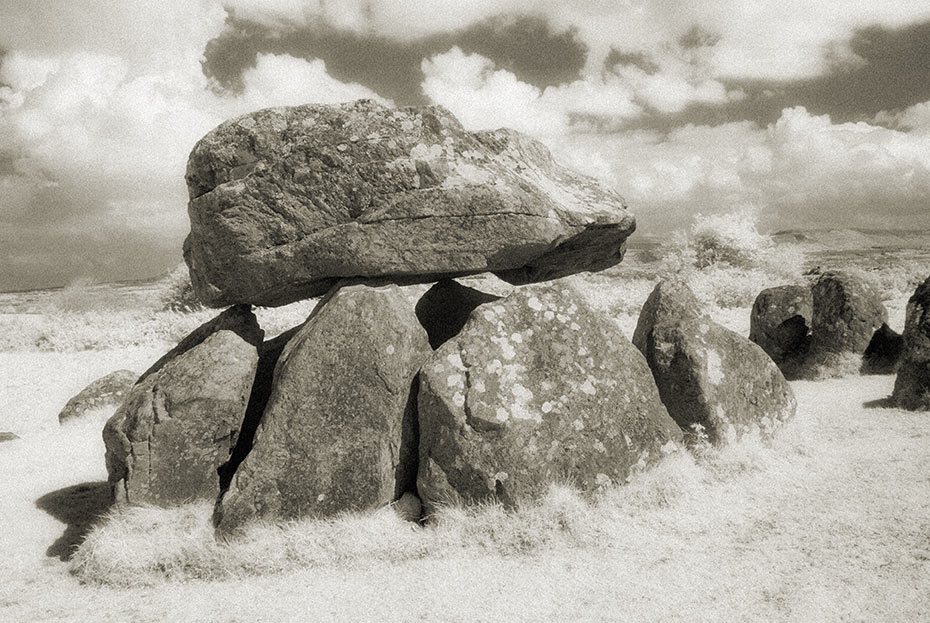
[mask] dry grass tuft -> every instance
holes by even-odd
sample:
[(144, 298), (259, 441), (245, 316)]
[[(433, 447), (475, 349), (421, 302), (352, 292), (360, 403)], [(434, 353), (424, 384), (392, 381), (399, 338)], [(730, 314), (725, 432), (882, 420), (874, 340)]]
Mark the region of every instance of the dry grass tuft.
[(723, 483), (763, 470), (780, 461), (770, 448), (756, 438), (749, 437), (722, 449), (701, 442), (661, 460), (654, 468), (636, 475), (624, 486), (611, 486), (587, 498), (569, 485), (552, 485), (546, 497), (508, 509), (498, 504), (443, 507), (423, 526), (403, 521), (388, 507), (369, 513), (352, 513), (329, 519), (253, 523), (242, 536), (225, 542), (214, 540), (210, 503), (202, 502), (171, 509), (133, 507), (112, 511), (88, 536), (71, 561), (71, 571), (85, 582), (119, 586), (146, 586), (168, 581), (235, 578), (290, 572), (305, 568), (353, 568), (427, 558), (436, 559), (465, 555), (519, 556), (576, 549), (611, 547), (629, 536), (630, 524), (682, 522)]

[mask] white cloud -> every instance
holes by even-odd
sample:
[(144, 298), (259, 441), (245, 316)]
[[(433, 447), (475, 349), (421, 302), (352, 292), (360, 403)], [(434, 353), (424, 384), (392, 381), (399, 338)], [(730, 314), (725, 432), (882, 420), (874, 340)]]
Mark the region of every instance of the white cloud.
[(331, 104), (365, 98), (377, 99), (389, 105), (393, 104), (380, 97), (377, 93), (359, 84), (339, 82), (328, 75), (324, 61), (317, 59), (309, 61), (286, 55), (258, 54), (255, 66), (245, 71), (242, 78), (244, 87), (243, 93), (234, 100), (234, 105), (244, 112), (262, 107), (296, 105), (310, 103)]
[(466, 3), (455, 0), (346, 0), (341, 2), (282, 0), (225, 0), (224, 4), (240, 17), (277, 29), (300, 28), (320, 24), (405, 41), (437, 34), (454, 32), (492, 17), (506, 19), (521, 15), (544, 18), (556, 32), (573, 31), (589, 52), (586, 77), (597, 76), (611, 49), (659, 57), (681, 48), (680, 40), (696, 26), (716, 39), (707, 58), (708, 79), (743, 78), (778, 80), (800, 79), (821, 74), (833, 65), (859, 62), (847, 44), (857, 29), (873, 25), (894, 28), (930, 20), (930, 5), (924, 0), (897, 0), (893, 2), (873, 2), (840, 0), (760, 2), (756, 0), (724, 0), (700, 3), (677, 0), (642, 0), (605, 2), (601, 0), (474, 0)]
[(727, 212), (747, 207), (757, 210), (770, 227), (838, 226), (891, 227), (926, 224), (926, 206), (930, 205), (930, 150), (926, 150), (926, 137), (863, 123), (832, 123), (829, 117), (812, 115), (802, 107), (785, 109), (777, 122), (764, 128), (747, 121), (714, 126), (684, 126), (666, 135), (642, 131), (603, 135), (575, 135), (552, 144), (560, 157), (607, 180), (625, 195), (644, 227), (674, 226), (695, 213)]
[[(72, 3), (35, 2), (35, 12), (48, 17), (48, 23), (29, 21), (22, 2), (3, 8), (4, 33), (0, 45), (8, 49), (0, 64), (0, 144), (0, 236), (4, 241), (0, 263), (37, 245), (54, 244), (47, 252), (99, 255), (93, 250), (108, 238), (132, 239), (177, 253), (163, 262), (180, 261), (180, 242), (188, 228), (184, 174), (188, 154), (198, 139), (226, 118), (263, 107), (317, 102), (331, 103), (378, 95), (359, 84), (345, 84), (329, 76), (322, 60), (304, 60), (285, 55), (260, 55), (255, 66), (243, 75), (244, 91), (236, 96), (212, 91), (200, 65), (205, 44), (222, 31), (225, 14), (217, 2), (167, 3), (152, 11), (148, 3), (80, 1)], [(97, 258), (117, 265), (127, 258)], [(6, 33), (7, 23), (23, 30)], [(61, 16), (53, 12), (61, 4)]]

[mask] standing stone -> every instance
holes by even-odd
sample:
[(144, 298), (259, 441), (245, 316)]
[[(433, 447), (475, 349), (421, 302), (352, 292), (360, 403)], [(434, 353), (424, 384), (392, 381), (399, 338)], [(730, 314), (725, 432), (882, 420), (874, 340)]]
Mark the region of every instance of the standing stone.
[(852, 353), (861, 356), (865, 351), (874, 333), (888, 318), (887, 312), (879, 297), (866, 282), (845, 272), (824, 272), (811, 287), (813, 306), (811, 351), (814, 357), (843, 353)]
[(903, 337), (884, 323), (881, 327), (874, 333), (864, 353), (860, 373), (874, 375), (893, 374), (897, 371), (903, 348)]
[(220, 534), (236, 533), (251, 518), (285, 518), (330, 516), (344, 511), (366, 509), (388, 504), (415, 488), (416, 460), (416, 413), (412, 390), (417, 372), (430, 351), (426, 333), (418, 323), (409, 296), (397, 285), (380, 286), (350, 285), (332, 291), (285, 346), (275, 368), (272, 391), (250, 453), (239, 466), (218, 506), (213, 520)]
[(89, 411), (121, 403), (137, 380), (138, 375), (130, 370), (118, 370), (95, 380), (68, 401), (57, 417), (62, 424), (70, 420), (77, 419)]
[(218, 467), (227, 460), (240, 428), (253, 381), (263, 334), (248, 306), (238, 306), (229, 309), (196, 330), (145, 373), (104, 428), (103, 435), (106, 448), (106, 464), (115, 499), (119, 503), (147, 503), (164, 506), (176, 505), (194, 499), (214, 499), (219, 492)]
[(582, 295), (564, 279), (548, 284), (521, 287), (504, 299), (477, 306), (460, 333), (444, 343), (421, 369), (419, 398), (420, 454), (418, 489), (428, 513), (445, 501), (497, 500), (509, 506), (545, 493), (550, 483), (571, 483), (586, 492), (610, 483), (624, 482), (635, 468), (654, 461), (681, 441), (681, 432), (665, 411), (643, 358), (610, 320), (602, 317), (587, 306)]
[(809, 286), (785, 285), (766, 289), (760, 292), (755, 301), (750, 315), (750, 340), (758, 345), (765, 351), (788, 378), (796, 377), (799, 366), (804, 362), (810, 345), (812, 312), (812, 296)]
[(930, 410), (930, 277), (916, 289), (907, 304), (905, 326), (903, 337), (903, 351), (892, 395), (894, 402), (901, 408), (912, 410)]
[(712, 443), (730, 442), (749, 431), (770, 435), (778, 425), (794, 416), (797, 404), (792, 390), (774, 362), (758, 345), (714, 322), (705, 315), (699, 315), (694, 303), (695, 297), (683, 281), (661, 281), (645, 303), (636, 328), (637, 344), (645, 356), (654, 376), (660, 395), (672, 418), (685, 430), (700, 425)]
[(416, 277), (424, 281), (491, 270), (514, 282), (538, 281), (573, 272), (605, 268), (619, 262), (636, 222), (617, 193), (591, 179), (557, 165), (544, 145), (511, 129), (468, 133), (446, 109), (436, 106), (391, 109), (367, 99), (336, 106), (310, 105), (262, 110), (225, 122), (205, 136), (190, 154), (186, 176), (190, 197), (191, 232), (185, 243), (185, 256), (198, 297), (213, 306), (235, 303), (279, 305), (326, 292), (341, 277)]

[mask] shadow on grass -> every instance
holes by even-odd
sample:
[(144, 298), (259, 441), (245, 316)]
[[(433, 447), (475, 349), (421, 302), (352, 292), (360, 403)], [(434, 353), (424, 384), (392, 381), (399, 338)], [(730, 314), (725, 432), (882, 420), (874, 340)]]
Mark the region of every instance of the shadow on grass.
[(35, 502), (36, 506), (58, 520), (67, 524), (65, 531), (46, 551), (47, 556), (56, 557), (63, 561), (69, 561), (76, 547), (81, 543), (95, 521), (109, 509), (112, 499), (111, 486), (107, 481), (88, 482), (64, 488), (45, 494)]

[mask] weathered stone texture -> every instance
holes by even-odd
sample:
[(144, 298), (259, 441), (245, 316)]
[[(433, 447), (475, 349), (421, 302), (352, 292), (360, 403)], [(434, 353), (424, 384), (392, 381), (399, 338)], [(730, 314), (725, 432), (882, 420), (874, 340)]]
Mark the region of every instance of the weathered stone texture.
[(760, 346), (771, 358), (787, 377), (794, 377), (807, 356), (811, 339), (812, 307), (813, 303), (810, 288), (806, 286), (786, 285), (766, 289), (759, 293), (753, 305), (750, 317), (750, 332), (749, 339)]
[(137, 374), (129, 370), (117, 370), (95, 380), (68, 401), (58, 416), (59, 422), (62, 423), (79, 418), (89, 411), (120, 404), (124, 399), (138, 378)]
[(795, 415), (796, 401), (789, 384), (771, 359), (759, 346), (714, 322), (696, 307), (694, 295), (683, 281), (665, 281), (658, 284), (645, 304), (636, 329), (637, 343), (652, 370), (660, 395), (672, 418), (685, 430), (699, 424), (713, 443), (729, 442), (750, 431), (769, 436), (781, 423)]
[(898, 406), (911, 410), (930, 410), (930, 277), (916, 289), (907, 304), (905, 326), (903, 334), (903, 350), (893, 392), (893, 399)]
[(887, 324), (883, 323), (881, 327), (874, 333), (865, 351), (860, 372), (864, 374), (894, 374), (897, 370), (902, 355), (904, 344), (902, 335), (891, 329)]
[(185, 243), (185, 255), (198, 296), (212, 306), (240, 302), (273, 306), (326, 292), (340, 277), (415, 277), (425, 280), (492, 270), (515, 282), (535, 281), (582, 270), (599, 269), (620, 262), (626, 238), (636, 226), (620, 195), (594, 181), (557, 165), (543, 144), (511, 130), (467, 133), (449, 112), (438, 105), (393, 110), (370, 100), (335, 106), (311, 105), (263, 110), (225, 122), (205, 136), (191, 152), (187, 170), (191, 232)]
[(360, 510), (388, 504), (415, 488), (416, 448), (415, 406), (411, 390), (419, 367), (431, 351), (426, 333), (417, 321), (408, 295), (395, 285), (380, 286), (350, 285), (333, 290), (320, 304), (284, 348), (275, 368), (273, 387), (250, 453), (238, 468), (213, 517), (221, 534), (232, 534), (251, 518), (321, 517), (349, 510)]
[(863, 355), (874, 333), (888, 318), (887, 312), (879, 297), (869, 285), (857, 277), (838, 271), (824, 272), (811, 287), (813, 302), (811, 354), (815, 357), (846, 352)]
[(681, 433), (662, 405), (644, 359), (613, 323), (587, 307), (582, 296), (565, 279), (546, 284), (521, 287), (504, 299), (476, 307), (461, 332), (444, 343), (422, 368), (419, 395), (420, 453), (418, 490), (428, 512), (443, 502), (459, 499), (466, 501), (495, 499), (509, 505), (543, 494), (552, 482), (570, 482), (585, 492), (612, 482), (624, 482), (633, 470), (660, 457), (681, 441)]
[(215, 499), (219, 491), (218, 469), (228, 458), (240, 428), (253, 381), (263, 334), (247, 306), (232, 307), (198, 329), (148, 371), (132, 389), (123, 404), (108, 421), (103, 432), (109, 481), (113, 484), (115, 501), (134, 504), (145, 503), (168, 506), (196, 499)]

